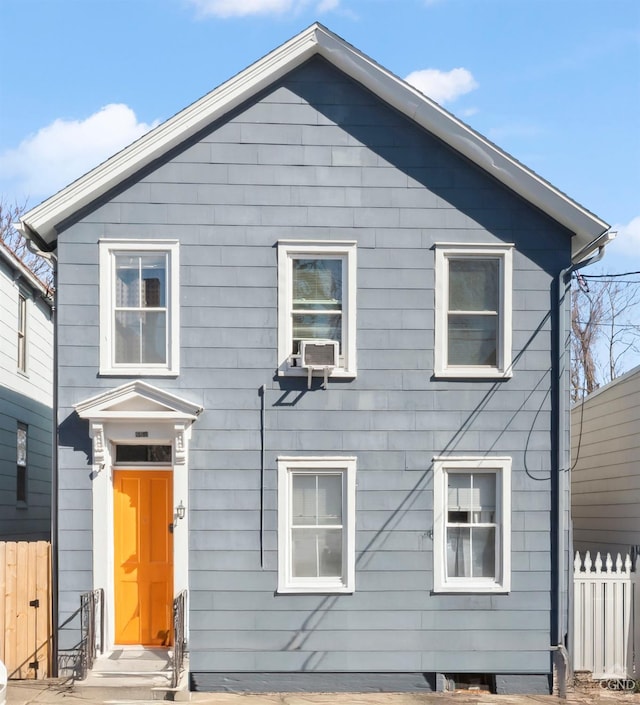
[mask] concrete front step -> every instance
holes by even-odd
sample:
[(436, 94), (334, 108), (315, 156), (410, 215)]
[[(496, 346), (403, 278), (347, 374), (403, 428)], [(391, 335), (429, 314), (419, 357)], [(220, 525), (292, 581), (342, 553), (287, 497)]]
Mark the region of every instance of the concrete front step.
[(86, 679), (74, 682), (74, 692), (95, 702), (111, 702), (118, 703), (160, 700), (189, 700), (189, 695), (186, 674), (188, 670), (186, 661), (183, 676), (177, 689), (171, 687), (172, 673), (171, 658), (172, 654), (166, 649), (118, 649), (97, 657)]

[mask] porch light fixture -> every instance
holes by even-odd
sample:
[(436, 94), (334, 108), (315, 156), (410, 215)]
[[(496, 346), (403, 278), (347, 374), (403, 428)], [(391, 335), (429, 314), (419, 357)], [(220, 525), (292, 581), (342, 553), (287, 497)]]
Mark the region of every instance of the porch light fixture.
[(182, 500), (181, 500), (179, 505), (175, 508), (175, 513), (177, 521), (178, 520), (183, 520), (185, 516), (185, 512), (186, 510)]

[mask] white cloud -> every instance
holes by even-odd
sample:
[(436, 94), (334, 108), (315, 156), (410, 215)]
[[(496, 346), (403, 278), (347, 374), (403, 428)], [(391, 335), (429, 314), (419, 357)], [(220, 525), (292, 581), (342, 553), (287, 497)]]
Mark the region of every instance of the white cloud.
[[(311, 4), (311, 0), (187, 0), (191, 5), (195, 7), (201, 17), (214, 16), (225, 18), (232, 17), (242, 17), (253, 15), (281, 14), (300, 11)], [(324, 13), (338, 8), (341, 0), (318, 0), (315, 4), (315, 12)]]
[(619, 224), (612, 227), (612, 230), (617, 232), (616, 238), (610, 246), (612, 249), (615, 245), (615, 250), (620, 254), (624, 253), (633, 256), (637, 258), (640, 253), (640, 216), (636, 216), (628, 224)]
[(427, 69), (415, 71), (409, 74), (405, 80), (426, 95), (437, 102), (444, 103), (453, 101), (459, 97), (476, 89), (478, 85), (470, 72), (463, 68), (456, 68), (446, 72), (435, 69)]
[(3, 175), (3, 183), (11, 185), (18, 201), (23, 197), (30, 200), (51, 195), (141, 136), (155, 126), (138, 121), (133, 110), (124, 104), (110, 104), (83, 120), (68, 120), (58, 119), (22, 141), (18, 147), (0, 154), (0, 171)]
[(340, 3), (340, 0), (321, 0), (316, 8), (316, 11), (321, 14), (337, 9)]

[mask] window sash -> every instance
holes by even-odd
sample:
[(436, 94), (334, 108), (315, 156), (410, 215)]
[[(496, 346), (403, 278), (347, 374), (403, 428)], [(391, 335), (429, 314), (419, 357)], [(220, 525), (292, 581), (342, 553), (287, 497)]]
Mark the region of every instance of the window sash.
[(21, 294), (18, 294), (18, 318), (17, 341), (17, 369), (21, 372), (26, 372), (26, 362), (27, 358), (26, 353), (27, 331), (27, 302), (26, 297)]
[[(474, 366), (497, 367), (499, 363), (500, 331), (501, 326), (500, 299), (502, 261), (500, 257), (475, 257), (449, 256), (447, 260), (449, 284), (448, 288), (447, 365), (452, 366), (470, 367)], [(475, 267), (476, 281), (465, 287), (465, 278), (474, 274)], [(481, 264), (488, 265), (486, 272), (478, 273)]]
[[(335, 340), (339, 342), (342, 355), (343, 325), (343, 285), (345, 281), (346, 255), (334, 256), (326, 256), (319, 254), (316, 256), (307, 255), (291, 257), (291, 324), (292, 338), (291, 351), (294, 358), (300, 354), (300, 341), (310, 339)], [(307, 271), (300, 269), (304, 264), (308, 267)]]
[[(290, 572), (291, 580), (310, 578), (336, 578), (342, 580), (344, 573), (344, 539), (343, 526), (336, 511), (335, 522), (325, 508), (321, 506), (322, 500), (328, 498), (338, 503), (339, 517), (344, 516), (344, 471), (335, 472), (306, 470), (298, 471), (292, 470), (289, 474), (288, 485), (290, 500), (289, 516), (290, 530)], [(327, 483), (322, 480), (339, 480), (337, 498), (335, 483)], [(301, 551), (312, 551), (312, 556), (303, 555)], [(329, 497), (333, 490), (334, 497)]]
[[(447, 505), (445, 509), (446, 515), (446, 578), (488, 578), (495, 580), (499, 575), (499, 567), (497, 563), (500, 522), (496, 508), (496, 501), (498, 477), (495, 473), (479, 473), (455, 471), (446, 471)], [(489, 476), (492, 480), (491, 486), (484, 482)], [(468, 480), (468, 482), (458, 483), (454, 480)]]
[[(113, 303), (114, 365), (166, 365), (168, 357), (168, 311), (165, 303), (168, 297), (167, 290), (168, 254), (164, 252), (140, 253), (116, 251), (112, 252), (113, 262)], [(149, 276), (149, 273), (157, 274), (157, 277)]]

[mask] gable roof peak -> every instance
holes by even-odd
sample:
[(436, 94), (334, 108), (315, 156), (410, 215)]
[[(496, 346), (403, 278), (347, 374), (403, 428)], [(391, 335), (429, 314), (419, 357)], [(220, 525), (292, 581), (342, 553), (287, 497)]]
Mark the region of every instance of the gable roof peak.
[(21, 232), (44, 250), (55, 250), (59, 228), (94, 201), (270, 85), (315, 55), (319, 55), (403, 114), (440, 139), (572, 232), (572, 256), (580, 260), (591, 253), (608, 230), (608, 225), (426, 96), (319, 23), (315, 22), (307, 28), (92, 170), (23, 215), (20, 225)]

